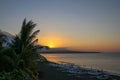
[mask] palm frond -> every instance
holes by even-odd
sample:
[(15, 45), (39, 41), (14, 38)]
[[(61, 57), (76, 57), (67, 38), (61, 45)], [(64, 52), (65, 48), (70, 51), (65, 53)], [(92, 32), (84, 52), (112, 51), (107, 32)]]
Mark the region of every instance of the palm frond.
[(33, 32), (31, 36), (29, 37), (27, 41), (28, 41), (28, 43), (32, 42), (32, 41), (40, 31), (41, 30), (36, 30), (38, 31)]
[(36, 25), (36, 24), (32, 22), (34, 21), (29, 21), (27, 22), (25, 18), (22, 24), (22, 27), (20, 32), (15, 38), (13, 44), (16, 50), (16, 51), (20, 53), (21, 52), (27, 48), (32, 48), (32, 46), (30, 45), (32, 45), (38, 41), (37, 39), (35, 40), (34, 40), (36, 36), (40, 31), (41, 30), (37, 30), (33, 32), (33, 28), (34, 29)]

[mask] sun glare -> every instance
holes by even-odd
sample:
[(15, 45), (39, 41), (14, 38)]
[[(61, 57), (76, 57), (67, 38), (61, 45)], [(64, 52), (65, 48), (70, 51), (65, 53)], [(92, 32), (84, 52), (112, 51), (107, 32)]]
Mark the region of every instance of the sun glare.
[(48, 47), (53, 48), (55, 47), (55, 43), (51, 42), (50, 41), (47, 45)]
[(49, 36), (51, 37), (47, 36), (46, 37), (42, 37), (40, 38), (40, 42), (39, 43), (45, 46), (47, 46), (51, 48), (54, 48), (61, 47), (63, 42), (62, 43), (62, 39), (60, 37), (56, 37), (52, 36), (53, 37)]

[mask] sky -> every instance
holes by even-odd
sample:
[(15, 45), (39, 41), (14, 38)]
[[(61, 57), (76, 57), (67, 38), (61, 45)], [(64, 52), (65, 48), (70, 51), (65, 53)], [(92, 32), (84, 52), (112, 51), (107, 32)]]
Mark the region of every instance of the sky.
[(40, 29), (40, 32), (38, 36), (39, 40), (39, 44), (49, 46), (52, 48), (65, 48), (75, 50), (79, 50), (100, 51), (109, 51), (107, 52), (119, 51), (120, 53), (120, 0), (0, 0), (0, 29), (4, 31), (7, 31), (13, 34), (17, 34), (19, 32), (24, 18), (27, 18), (28, 21), (31, 20), (37, 24), (35, 30)]

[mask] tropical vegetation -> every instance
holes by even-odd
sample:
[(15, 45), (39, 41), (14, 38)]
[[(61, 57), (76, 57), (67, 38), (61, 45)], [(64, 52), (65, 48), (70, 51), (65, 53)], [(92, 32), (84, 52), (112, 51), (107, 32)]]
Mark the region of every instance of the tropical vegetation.
[(36, 36), (39, 32), (41, 30), (37, 30), (33, 32), (34, 27), (35, 29), (36, 24), (31, 21), (29, 21), (27, 22), (25, 18), (24, 20), (20, 31), (14, 38), (14, 39), (10, 45), (10, 47), (6, 48), (4, 48), (2, 47), (3, 43), (7, 42), (6, 41), (4, 37), (6, 36), (0, 33), (0, 80), (37, 80), (37, 64), (36, 59), (38, 56), (38, 54), (36, 52), (36, 48), (37, 48), (35, 44), (37, 43), (38, 39), (37, 40)]

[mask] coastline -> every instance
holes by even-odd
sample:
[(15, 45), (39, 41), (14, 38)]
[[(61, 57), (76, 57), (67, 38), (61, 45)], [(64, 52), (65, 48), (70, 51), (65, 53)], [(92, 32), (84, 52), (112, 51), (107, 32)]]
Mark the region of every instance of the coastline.
[[(74, 64), (68, 63), (64, 63), (58, 64), (60, 63), (49, 62), (43, 63), (39, 62), (38, 66), (38, 70), (42, 71), (43, 73), (43, 77), (39, 79), (42, 80), (119, 80), (120, 78), (120, 76), (112, 74), (113, 73), (110, 73), (98, 70), (95, 71), (94, 69), (90, 70), (91, 69), (86, 69), (82, 67), (79, 67)], [(104, 75), (108, 75), (108, 78), (104, 79), (99, 79), (98, 76), (99, 78), (98, 74), (100, 73), (104, 73)]]

